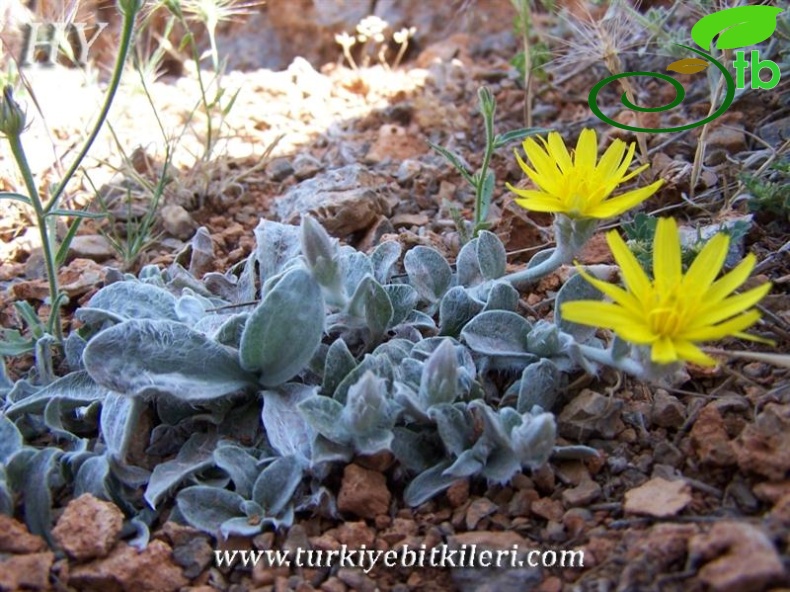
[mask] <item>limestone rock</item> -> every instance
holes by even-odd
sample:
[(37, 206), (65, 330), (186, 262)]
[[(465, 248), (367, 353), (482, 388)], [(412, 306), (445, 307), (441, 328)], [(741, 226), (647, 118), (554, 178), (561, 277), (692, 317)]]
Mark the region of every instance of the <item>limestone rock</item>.
[(114, 504), (100, 500), (91, 495), (86, 493), (70, 501), (52, 531), (53, 539), (72, 557), (80, 561), (107, 556), (118, 539), (123, 523), (123, 514)]

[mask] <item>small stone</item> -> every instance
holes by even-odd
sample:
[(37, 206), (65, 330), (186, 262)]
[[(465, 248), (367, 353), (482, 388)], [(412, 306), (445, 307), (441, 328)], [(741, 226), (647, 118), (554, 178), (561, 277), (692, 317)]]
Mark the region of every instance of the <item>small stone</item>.
[(566, 507), (586, 506), (600, 497), (602, 489), (600, 485), (595, 481), (588, 478), (572, 489), (568, 489), (563, 492), (562, 497), (563, 502)]
[(540, 494), (534, 489), (520, 489), (515, 492), (508, 505), (508, 513), (511, 518), (521, 517), (525, 517), (529, 515), (532, 503), (540, 498)]
[(299, 181), (305, 180), (314, 176), (321, 171), (323, 167), (320, 161), (314, 157), (308, 154), (300, 154), (295, 157), (293, 163), (294, 176)]
[(495, 549), (512, 549), (514, 545), (520, 549), (525, 549), (527, 544), (525, 539), (513, 531), (471, 531), (469, 532), (461, 533), (447, 537), (447, 544), (449, 548), (454, 549), (460, 548), (464, 545), (468, 548), (475, 544), (478, 548)]
[(562, 503), (557, 500), (553, 500), (549, 498), (542, 498), (532, 502), (530, 509), (533, 514), (541, 517), (547, 520), (560, 521), (564, 513), (564, 509)]
[(380, 215), (389, 215), (391, 207), (384, 195), (385, 181), (361, 165), (355, 164), (325, 172), (292, 187), (276, 201), (275, 208), (280, 220), (289, 224), (295, 224), (306, 214), (310, 214), (334, 236), (344, 236), (367, 229)]
[(600, 437), (606, 439), (612, 439), (625, 428), (620, 418), (620, 412), (623, 406), (623, 401), (612, 397), (607, 397), (589, 389), (584, 389), (567, 404), (558, 417), (559, 433), (564, 437), (583, 441), (595, 437)]
[(562, 519), (562, 523), (570, 536), (574, 537), (580, 534), (586, 526), (591, 524), (595, 521), (592, 514), (588, 509), (575, 507), (565, 512)]
[(708, 533), (693, 536), (689, 544), (689, 553), (692, 564), (699, 565), (701, 560), (706, 562), (698, 571), (699, 580), (716, 592), (739, 592), (745, 590), (764, 590), (772, 584), (787, 580), (787, 576), (780, 556), (771, 541), (762, 530), (746, 522), (736, 522), (728, 521), (715, 523)]
[(733, 125), (720, 126), (710, 131), (706, 139), (707, 144), (712, 147), (718, 147), (724, 149), (727, 153), (732, 154), (738, 153), (746, 148), (746, 137), (743, 126)]
[(294, 173), (294, 168), (288, 158), (276, 158), (271, 161), (266, 168), (266, 171), (270, 179), (275, 182), (282, 182)]
[(0, 553), (28, 554), (46, 550), (47, 546), (45, 542), (41, 537), (32, 534), (27, 530), (26, 526), (14, 519), (4, 514), (0, 514)]
[(214, 557), (214, 551), (212, 546), (202, 537), (190, 539), (186, 544), (184, 544), (174, 547), (173, 552), (173, 561), (184, 569), (184, 575), (188, 578), (193, 579), (199, 575), (211, 564)]
[(790, 473), (790, 404), (781, 405), (774, 403), (769, 403), (757, 417), (753, 423), (748, 424), (734, 442), (734, 449), (738, 464), (742, 471), (761, 475), (772, 481), (779, 481), (785, 479)]
[(473, 530), (483, 518), (492, 514), (497, 511), (498, 506), (486, 497), (475, 499), (467, 508), (466, 517), (466, 526), (467, 530)]
[(676, 515), (692, 501), (690, 486), (683, 480), (671, 481), (661, 478), (653, 478), (642, 485), (626, 492), (624, 508), (626, 512), (641, 514), (662, 518)]
[(419, 213), (421, 214), (397, 214), (391, 218), (391, 222), (395, 228), (408, 227), (415, 226), (420, 227), (429, 225), (430, 219), (426, 214)]
[(49, 580), (50, 570), (54, 562), (54, 553), (48, 552), (33, 553), (22, 555), (12, 555), (0, 561), (0, 590), (50, 590)]
[(400, 163), (396, 176), (397, 182), (401, 185), (405, 185), (416, 178), (423, 169), (422, 163), (419, 160), (407, 159)]
[(377, 139), (371, 146), (365, 158), (368, 163), (377, 163), (387, 160), (401, 161), (407, 159), (418, 157), (426, 152), (428, 145), (424, 140), (413, 133), (409, 133), (405, 127), (391, 124), (385, 124), (379, 129)]
[(354, 464), (348, 464), (345, 469), (340, 491), (338, 497), (338, 509), (342, 512), (349, 512), (363, 518), (374, 518), (379, 514), (387, 513), (391, 499), (391, 495), (387, 487), (385, 477), (380, 473), (366, 469)]
[(690, 432), (691, 443), (702, 463), (721, 467), (734, 465), (737, 461), (734, 450), (721, 414), (714, 404), (708, 404), (701, 411)]
[(80, 561), (107, 556), (117, 541), (123, 525), (123, 515), (116, 505), (96, 498), (90, 494), (86, 493), (70, 501), (52, 531), (53, 537), (60, 547), (73, 558)]
[(107, 260), (113, 258), (116, 254), (109, 242), (103, 235), (76, 235), (69, 246), (69, 259), (76, 258), (88, 259), (97, 262), (102, 262)]
[(357, 522), (345, 522), (341, 524), (335, 529), (333, 529), (335, 538), (341, 545), (345, 545), (349, 548), (358, 548), (362, 546), (371, 547), (375, 539), (375, 532), (362, 520)]
[(685, 406), (675, 397), (663, 389), (658, 389), (654, 395), (653, 404), (651, 412), (651, 419), (652, 423), (660, 427), (671, 428), (678, 428), (682, 426), (685, 420)]
[(170, 547), (161, 540), (152, 540), (142, 552), (122, 542), (117, 543), (109, 556), (80, 565), (71, 568), (68, 584), (72, 587), (83, 590), (121, 590), (125, 592), (174, 592), (189, 583), (178, 566), (174, 563)]
[(345, 583), (338, 578), (333, 575), (320, 585), (320, 589), (324, 592), (346, 592), (348, 588)]
[(361, 592), (374, 592), (377, 588), (376, 583), (368, 576), (358, 569), (340, 568), (336, 574), (339, 579), (349, 587)]
[(160, 212), (164, 228), (166, 232), (180, 240), (189, 240), (197, 228), (197, 224), (187, 210), (183, 206), (172, 204), (163, 207)]
[(454, 482), (447, 490), (446, 495), (450, 504), (454, 508), (458, 508), (464, 505), (469, 498), (469, 479), (461, 479)]

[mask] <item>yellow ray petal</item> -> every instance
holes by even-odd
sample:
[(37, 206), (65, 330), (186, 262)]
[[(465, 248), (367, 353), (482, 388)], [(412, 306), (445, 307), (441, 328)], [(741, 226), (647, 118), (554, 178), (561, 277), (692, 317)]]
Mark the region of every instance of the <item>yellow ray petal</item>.
[(671, 218), (659, 218), (654, 239), (653, 249), (654, 253), (653, 270), (656, 286), (665, 290), (676, 286), (681, 279), (682, 274), (680, 241), (675, 220)]
[(632, 142), (629, 146), (628, 151), (617, 169), (612, 177), (617, 179), (618, 184), (622, 182), (623, 178), (631, 163), (632, 162), (636, 147), (636, 143)]
[(564, 320), (585, 325), (613, 329), (623, 324), (631, 324), (638, 323), (639, 319), (625, 308), (612, 303), (586, 300), (580, 300), (562, 303), (560, 312)]
[(642, 345), (648, 345), (653, 343), (660, 337), (653, 333), (646, 325), (636, 324), (624, 324), (615, 328), (614, 331), (619, 337), (631, 343)]
[(653, 343), (651, 351), (651, 360), (656, 363), (666, 364), (677, 361), (678, 356), (673, 343), (668, 337), (661, 337)]
[(705, 293), (711, 285), (722, 268), (728, 252), (729, 244), (729, 237), (723, 233), (719, 233), (708, 241), (692, 263), (683, 279), (683, 290), (699, 296)]
[(612, 178), (622, 161), (626, 148), (626, 144), (622, 140), (616, 139), (606, 150), (602, 156), (596, 168), (596, 173), (607, 180)]
[(749, 309), (759, 302), (770, 290), (772, 286), (769, 281), (766, 283), (741, 294), (729, 297), (722, 301), (714, 308), (709, 307), (699, 313), (695, 319), (690, 325), (690, 328), (697, 328), (706, 325), (712, 325)]
[(559, 133), (555, 132), (551, 132), (548, 136), (548, 146), (550, 154), (556, 161), (563, 173), (568, 173), (573, 169), (573, 164), (569, 153)]
[(649, 296), (651, 289), (651, 282), (634, 255), (629, 249), (617, 231), (614, 230), (607, 233), (606, 239), (616, 261), (620, 267), (624, 282), (627, 287), (636, 297), (641, 302), (646, 302)]
[(751, 326), (759, 320), (761, 316), (759, 311), (751, 310), (733, 318), (714, 326), (708, 326), (687, 330), (682, 333), (682, 338), (693, 341), (708, 341), (720, 339), (740, 332)]
[(522, 145), (528, 158), (537, 172), (542, 177), (550, 177), (554, 180), (560, 176), (560, 172), (555, 161), (544, 148), (539, 145), (533, 138), (527, 138)]
[(706, 354), (700, 349), (689, 341), (675, 339), (674, 342), (674, 346), (677, 353), (680, 358), (684, 359), (696, 364), (703, 366), (714, 366), (717, 364), (716, 360)]
[(746, 281), (751, 273), (756, 263), (756, 257), (750, 252), (737, 266), (718, 280), (714, 282), (704, 297), (704, 302), (707, 307), (715, 306)]
[(591, 216), (596, 218), (603, 219), (613, 217), (619, 215), (641, 203), (653, 195), (663, 182), (659, 181), (649, 186), (633, 190), (612, 198), (606, 200), (591, 209)]
[(611, 298), (616, 302), (627, 309), (635, 315), (639, 317), (644, 317), (644, 309), (642, 305), (634, 295), (613, 284), (598, 279), (592, 276), (580, 266), (577, 265), (577, 270), (584, 278), (601, 292)]
[(592, 171), (595, 167), (597, 156), (597, 138), (595, 130), (587, 128), (582, 130), (577, 142), (576, 151), (574, 158), (574, 163), (580, 174), (587, 174)]

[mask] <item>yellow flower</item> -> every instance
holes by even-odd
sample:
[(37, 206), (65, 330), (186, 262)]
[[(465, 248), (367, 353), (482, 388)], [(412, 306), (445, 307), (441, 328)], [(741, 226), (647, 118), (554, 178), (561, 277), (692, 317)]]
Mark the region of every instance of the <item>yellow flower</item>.
[(607, 241), (619, 266), (626, 289), (592, 277), (580, 267), (579, 272), (593, 285), (615, 302), (574, 301), (563, 304), (560, 311), (564, 320), (610, 329), (623, 339), (639, 345), (651, 345), (651, 361), (663, 364), (684, 360), (707, 366), (715, 365), (715, 361), (693, 343), (720, 339), (731, 335), (747, 339), (760, 340), (742, 332), (760, 319), (760, 313), (753, 308), (770, 290), (771, 284), (767, 283), (737, 295), (730, 294), (744, 283), (755, 266), (755, 256), (750, 254), (728, 273), (715, 280), (723, 266), (729, 247), (729, 237), (721, 232), (709, 240), (684, 275), (682, 271), (680, 242), (676, 222), (671, 218), (661, 218), (658, 222), (654, 242), (653, 265), (654, 278), (652, 283), (617, 231), (607, 232)]
[(631, 144), (626, 154), (626, 143), (616, 138), (597, 163), (597, 133), (592, 129), (584, 129), (580, 135), (572, 158), (559, 134), (555, 132), (549, 133), (547, 141), (540, 137), (542, 147), (533, 138), (527, 138), (522, 145), (534, 169), (529, 167), (516, 152), (516, 158), (521, 168), (540, 190), (518, 189), (507, 183), (507, 188), (520, 197), (515, 200), (517, 204), (526, 209), (535, 211), (561, 213), (573, 218), (592, 218), (603, 219), (616, 216), (634, 207), (655, 193), (664, 181), (657, 181), (648, 186), (627, 192), (615, 197), (609, 197), (617, 186), (633, 178), (650, 165), (646, 164), (626, 174), (634, 156), (635, 144)]

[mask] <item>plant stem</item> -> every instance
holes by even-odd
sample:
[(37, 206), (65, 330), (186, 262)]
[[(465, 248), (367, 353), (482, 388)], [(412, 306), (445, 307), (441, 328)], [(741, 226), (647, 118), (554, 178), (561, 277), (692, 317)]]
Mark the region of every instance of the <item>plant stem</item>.
[[(21, 134), (11, 134), (8, 138), (13, 156), (21, 173), (29, 195), (31, 203), (34, 209), (43, 250), (50, 295), (50, 321), (53, 315), (57, 315), (59, 308), (58, 303), (60, 293), (55, 260), (46, 214), (21, 142)], [(54, 323), (50, 323), (54, 328), (56, 339), (60, 342), (63, 338), (61, 325), (58, 318)]]
[(581, 352), (584, 357), (591, 361), (608, 366), (627, 373), (639, 379), (647, 379), (648, 375), (647, 371), (641, 363), (634, 359), (625, 357), (617, 359), (613, 358), (611, 350), (604, 350), (587, 345), (582, 344), (578, 344)]
[(45, 214), (57, 208), (57, 204), (68, 183), (76, 172), (99, 133), (105, 121), (110, 109), (120, 82), (124, 64), (126, 60), (133, 35), (133, 30), (138, 8), (123, 11), (123, 20), (118, 53), (103, 105), (92, 131), (73, 163), (55, 190), (48, 204), (44, 209)]
[[(690, 177), (689, 198), (693, 199), (695, 195), (695, 189), (699, 179), (706, 149), (706, 141), (711, 121), (703, 125), (697, 145), (691, 172)], [(712, 94), (710, 108), (707, 116), (709, 117), (714, 113), (717, 108), (717, 104), (726, 81), (724, 76), (720, 76), (715, 89)], [(725, 50), (725, 58), (729, 56), (730, 52)]]
[(532, 267), (507, 275), (502, 278), (518, 290), (524, 289), (534, 283), (553, 272), (561, 266), (571, 263), (575, 255), (584, 245), (594, 232), (597, 226), (596, 220), (590, 219), (572, 219), (560, 214), (555, 217), (554, 223), (556, 248), (546, 260)]

